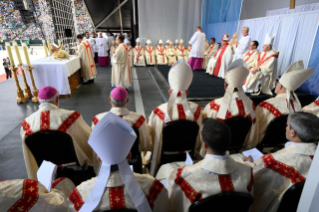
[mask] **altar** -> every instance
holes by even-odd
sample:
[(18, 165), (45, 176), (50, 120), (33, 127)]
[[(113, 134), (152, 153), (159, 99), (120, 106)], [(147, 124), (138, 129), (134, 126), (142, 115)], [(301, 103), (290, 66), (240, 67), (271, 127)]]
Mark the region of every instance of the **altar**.
[[(38, 90), (45, 86), (51, 86), (57, 88), (61, 96), (68, 96), (82, 83), (81, 72), (81, 68), (80, 57), (76, 56), (70, 56), (70, 60), (55, 60), (53, 56), (49, 56), (51, 57), (42, 58), (31, 62), (31, 65), (35, 68), (32, 70), (35, 83)], [(28, 83), (30, 86), (31, 90), (33, 89), (29, 73), (30, 72), (26, 71), (26, 76)], [(23, 64), (23, 68), (27, 67)]]

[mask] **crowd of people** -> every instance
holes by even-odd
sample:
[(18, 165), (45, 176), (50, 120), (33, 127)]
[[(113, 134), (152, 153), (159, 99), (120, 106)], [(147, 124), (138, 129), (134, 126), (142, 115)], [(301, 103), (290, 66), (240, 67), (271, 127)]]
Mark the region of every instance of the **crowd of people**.
[(76, 28), (76, 33), (78, 34), (82, 34), (88, 31), (92, 31), (93, 27), (90, 17), (86, 8), (83, 3), (83, 0), (75, 0), (74, 2), (76, 18), (76, 23), (77, 21)]

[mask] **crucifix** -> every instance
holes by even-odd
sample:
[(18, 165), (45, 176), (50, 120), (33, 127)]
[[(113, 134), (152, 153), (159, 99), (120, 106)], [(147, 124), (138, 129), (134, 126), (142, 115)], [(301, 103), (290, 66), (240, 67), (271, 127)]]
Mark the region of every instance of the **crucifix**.
[(295, 0), (290, 0), (290, 9), (295, 9)]

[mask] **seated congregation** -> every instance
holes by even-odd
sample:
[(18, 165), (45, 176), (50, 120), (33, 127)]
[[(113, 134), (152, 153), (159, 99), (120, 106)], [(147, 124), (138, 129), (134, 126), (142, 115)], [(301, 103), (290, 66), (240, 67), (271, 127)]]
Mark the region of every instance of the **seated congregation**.
[[(28, 179), (0, 181), (0, 211), (22, 211), (27, 208), (31, 211), (79, 211), (83, 212), (128, 209), (139, 211), (178, 212), (197, 211), (206, 204), (213, 204), (215, 208), (223, 207), (225, 212), (233, 206), (238, 211), (250, 210), (254, 212), (275, 211), (280, 207), (282, 197), (289, 188), (306, 180), (319, 136), (319, 105), (318, 100), (303, 109), (294, 91), (312, 75), (313, 69), (305, 69), (301, 61), (292, 64), (277, 83), (275, 92), (277, 96), (262, 102), (256, 107), (244, 92), (242, 85), (250, 73), (246, 62), (241, 59), (235, 60), (225, 71), (225, 95), (221, 98), (213, 100), (202, 110), (199, 105), (187, 100), (188, 90), (193, 78), (193, 71), (184, 59), (174, 63), (169, 72), (170, 97), (167, 103), (161, 104), (153, 110), (148, 120), (142, 115), (125, 109), (129, 101), (127, 91), (122, 87), (115, 88), (110, 92), (109, 101), (112, 110), (94, 116), (91, 127), (84, 121), (80, 113), (59, 108), (59, 92), (53, 87), (43, 87), (39, 92), (40, 109), (22, 121), (21, 132), (24, 157), (28, 174)], [(40, 160), (31, 145), (40, 132), (49, 137), (54, 131), (70, 136), (73, 151), (68, 154), (73, 154), (76, 161), (77, 169), (82, 168), (81, 174), (93, 167), (96, 176), (83, 177), (80, 182), (67, 175), (54, 179), (50, 190), (46, 188), (38, 181), (37, 172), (41, 164)], [(242, 152), (256, 147), (262, 152), (266, 146), (269, 127), (280, 117), (284, 117), (281, 143), (284, 147), (275, 152), (266, 154), (255, 160), (250, 157), (245, 157)], [(235, 195), (240, 204), (222, 204), (222, 201), (209, 202), (208, 199), (225, 194)], [(52, 162), (61, 167), (73, 165), (68, 161), (57, 160)], [(42, 155), (41, 161), (48, 160), (48, 155)], [(280, 144), (271, 145), (277, 149)], [(167, 62), (163, 57), (161, 62)], [(61, 154), (58, 158), (66, 157)], [(64, 145), (63, 149), (70, 148)]]

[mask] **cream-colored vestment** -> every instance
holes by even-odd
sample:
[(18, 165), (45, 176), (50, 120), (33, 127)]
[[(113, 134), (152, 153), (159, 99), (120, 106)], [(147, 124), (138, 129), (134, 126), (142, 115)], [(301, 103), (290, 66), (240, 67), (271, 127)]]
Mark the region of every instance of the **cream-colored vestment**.
[(210, 45), (208, 49), (207, 50), (206, 52), (205, 50), (203, 61), (202, 69), (206, 69), (208, 64), (208, 62), (211, 58), (216, 52), (218, 49), (219, 45), (215, 43), (215, 44)]
[(128, 55), (130, 67), (133, 67), (133, 64), (134, 54), (132, 46), (126, 46), (126, 48)]
[(211, 75), (218, 76), (216, 77), (224, 78), (227, 67), (232, 63), (233, 55), (232, 49), (231, 45), (226, 44), (226, 45), (219, 48), (209, 61), (206, 69), (206, 73), (208, 73)]
[(176, 62), (176, 52), (174, 48), (168, 48), (166, 51), (166, 55), (168, 59), (168, 65), (171, 66), (175, 64)]
[(129, 87), (131, 84), (132, 79), (131, 76), (131, 72), (129, 64), (129, 58), (128, 54), (126, 50), (125, 44), (121, 43), (123, 44), (120, 44), (112, 58), (113, 61), (112, 66), (112, 86), (117, 85), (115, 86)]
[(184, 47), (180, 47), (176, 48), (177, 60), (181, 60), (182, 59), (186, 61), (187, 63), (189, 59), (188, 56), (188, 50), (183, 46)]
[(115, 54), (117, 47), (118, 46), (114, 46), (112, 45), (110, 50), (111, 62), (113, 65), (113, 55)]
[(85, 82), (89, 80), (91, 80), (95, 78), (97, 74), (97, 72), (94, 59), (91, 48), (90, 43), (87, 41), (82, 41), (80, 45), (79, 44), (78, 55), (80, 56), (81, 60), (81, 76), (83, 77), (84, 81)]
[(73, 182), (68, 178), (64, 177), (60, 177), (60, 178), (54, 180), (51, 187), (53, 189), (55, 189), (61, 192), (67, 197), (72, 193), (75, 188), (75, 186)]
[(318, 118), (319, 116), (319, 100), (317, 100), (315, 101), (309, 105), (305, 106), (302, 110), (305, 112), (306, 112), (316, 115)]
[(143, 47), (139, 46), (135, 46), (133, 53), (134, 51), (134, 65), (137, 66), (146, 66), (145, 62), (145, 58), (144, 55), (145, 55)]
[(254, 66), (254, 63), (258, 56), (259, 52), (258, 50), (248, 50), (247, 52), (242, 55), (241, 59), (243, 59), (246, 63), (248, 67), (249, 68)]
[(145, 46), (144, 51), (146, 60), (146, 64), (149, 65), (156, 65), (156, 61), (155, 50), (151, 45), (151, 47)]
[(156, 46), (156, 52), (157, 64), (160, 65), (167, 65), (166, 50), (166, 48), (164, 46), (160, 47), (161, 46)]

